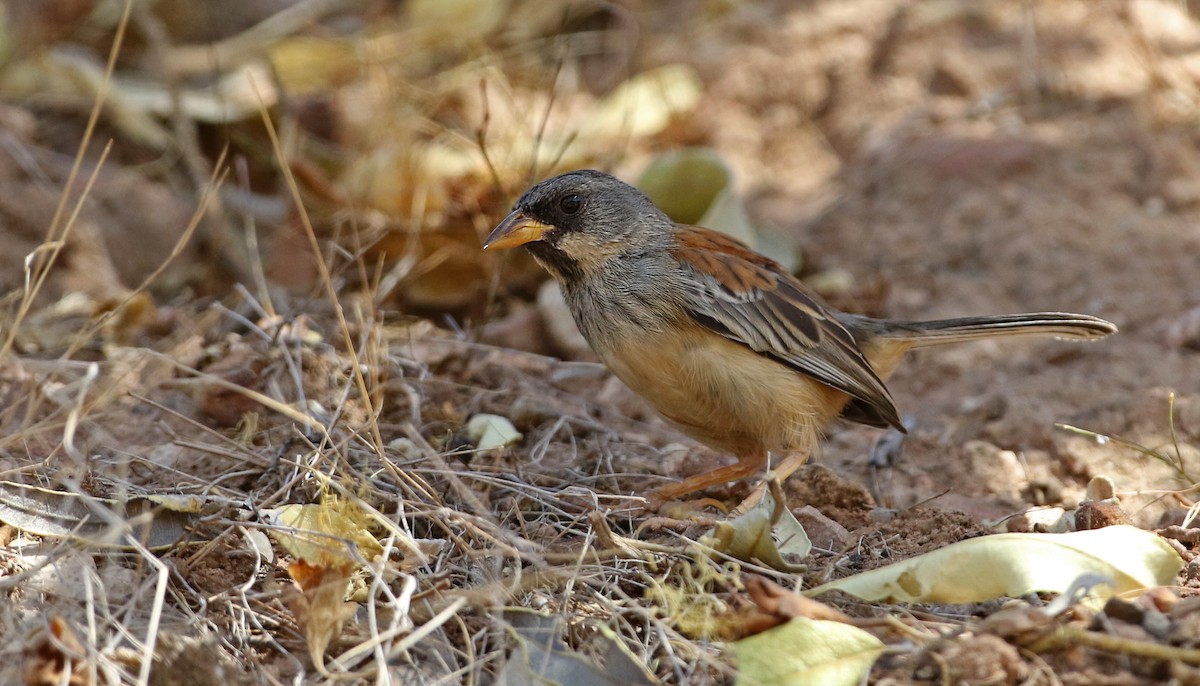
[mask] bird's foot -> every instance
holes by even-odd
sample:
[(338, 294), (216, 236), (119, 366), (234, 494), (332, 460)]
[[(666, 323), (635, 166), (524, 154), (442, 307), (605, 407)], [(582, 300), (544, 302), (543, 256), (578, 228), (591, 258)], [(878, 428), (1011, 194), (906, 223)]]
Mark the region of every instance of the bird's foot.
[(703, 510), (712, 507), (724, 514), (728, 512), (724, 503), (711, 498), (707, 498), (685, 501), (664, 501), (657, 499), (653, 491), (647, 495), (647, 512), (656, 512), (656, 515), (648, 518), (638, 526), (635, 536), (640, 535), (643, 531), (668, 529), (678, 531), (699, 524), (711, 526), (718, 520)]

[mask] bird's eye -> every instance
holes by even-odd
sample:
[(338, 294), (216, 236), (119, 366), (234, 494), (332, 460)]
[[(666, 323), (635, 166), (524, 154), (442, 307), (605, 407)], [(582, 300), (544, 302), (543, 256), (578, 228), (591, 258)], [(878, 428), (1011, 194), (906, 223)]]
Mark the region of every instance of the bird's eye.
[(578, 213), (582, 207), (583, 201), (579, 195), (575, 194), (570, 194), (563, 197), (559, 200), (559, 208), (564, 214), (571, 215)]

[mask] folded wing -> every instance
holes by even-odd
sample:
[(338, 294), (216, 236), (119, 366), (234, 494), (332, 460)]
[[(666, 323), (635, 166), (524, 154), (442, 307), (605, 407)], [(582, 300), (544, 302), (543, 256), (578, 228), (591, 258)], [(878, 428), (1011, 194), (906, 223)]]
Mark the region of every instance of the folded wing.
[(883, 383), (866, 360), (850, 333), (779, 264), (753, 251), (733, 238), (704, 228), (680, 225), (675, 256), (684, 267), (687, 289), (685, 308), (690, 316), (710, 330), (850, 395), (852, 400), (845, 413), (846, 418), (871, 425), (902, 428), (895, 404)]

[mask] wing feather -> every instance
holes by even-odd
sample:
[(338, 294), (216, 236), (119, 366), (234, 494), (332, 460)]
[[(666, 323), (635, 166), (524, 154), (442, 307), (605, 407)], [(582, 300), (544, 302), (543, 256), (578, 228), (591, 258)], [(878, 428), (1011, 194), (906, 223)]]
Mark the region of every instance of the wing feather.
[(687, 287), (685, 309), (699, 324), (853, 397), (847, 417), (864, 423), (902, 428), (895, 404), (883, 383), (863, 355), (849, 331), (777, 263), (753, 251), (734, 239), (708, 229), (681, 225), (674, 255), (683, 266)]

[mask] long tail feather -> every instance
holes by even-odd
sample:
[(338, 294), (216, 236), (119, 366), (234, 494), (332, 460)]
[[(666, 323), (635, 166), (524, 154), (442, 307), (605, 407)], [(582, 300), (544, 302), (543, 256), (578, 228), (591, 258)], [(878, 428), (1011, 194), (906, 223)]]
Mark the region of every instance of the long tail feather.
[(1069, 339), (1099, 339), (1115, 333), (1118, 328), (1110, 322), (1090, 315), (1056, 312), (1041, 312), (1024, 314), (983, 316), (916, 322), (890, 322), (886, 331), (880, 332), (883, 337), (888, 338), (909, 340), (914, 348), (987, 338), (1007, 336), (1047, 336)]

